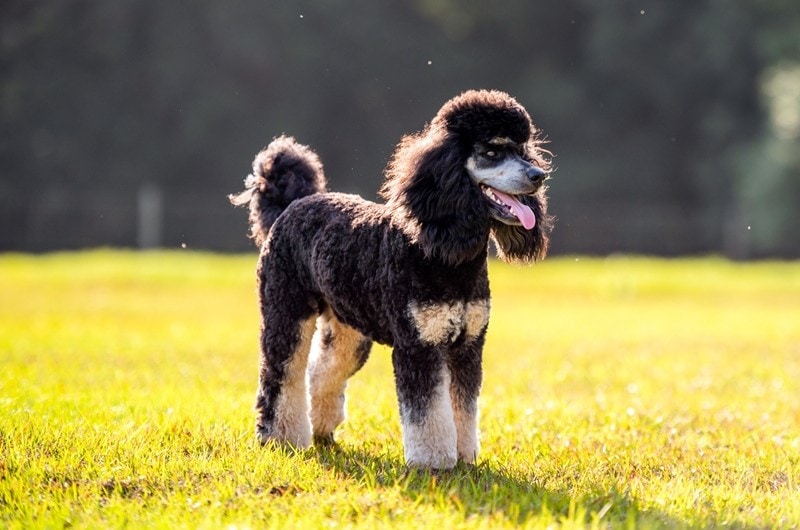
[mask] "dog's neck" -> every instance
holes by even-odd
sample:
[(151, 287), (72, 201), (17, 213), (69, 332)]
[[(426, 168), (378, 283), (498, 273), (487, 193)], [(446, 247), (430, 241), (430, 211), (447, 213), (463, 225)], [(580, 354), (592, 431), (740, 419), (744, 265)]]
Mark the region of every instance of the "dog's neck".
[(409, 245), (417, 246), (426, 260), (438, 262), (448, 267), (457, 266), (472, 261), (486, 258), (490, 233), (490, 224), (488, 220), (481, 221), (476, 215), (468, 213), (449, 215), (436, 219), (421, 220), (411, 215), (407, 208), (389, 203), (386, 207), (390, 210), (391, 223), (407, 237)]

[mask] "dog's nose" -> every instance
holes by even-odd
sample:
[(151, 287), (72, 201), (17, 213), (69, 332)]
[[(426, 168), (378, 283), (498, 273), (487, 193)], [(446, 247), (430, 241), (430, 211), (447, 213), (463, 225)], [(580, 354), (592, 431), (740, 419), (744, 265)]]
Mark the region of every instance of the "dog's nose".
[(526, 171), (526, 175), (532, 182), (536, 184), (540, 183), (544, 180), (547, 175), (545, 171), (538, 167), (531, 165)]

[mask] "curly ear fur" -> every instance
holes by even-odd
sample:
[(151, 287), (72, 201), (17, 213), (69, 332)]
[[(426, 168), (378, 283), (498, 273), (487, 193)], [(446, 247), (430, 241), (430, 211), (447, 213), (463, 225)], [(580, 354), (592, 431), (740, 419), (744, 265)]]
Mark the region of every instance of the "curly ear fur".
[(229, 195), (230, 202), (237, 206), (249, 205), (250, 235), (260, 247), (266, 239), (273, 223), (292, 201), (316, 193), (325, 192), (326, 181), (322, 165), (316, 153), (307, 146), (297, 143), (293, 137), (281, 136), (272, 141), (267, 147), (256, 155), (252, 165), (253, 172), (245, 178), (245, 190), (238, 194)]
[(469, 150), (459, 142), (457, 137), (435, 126), (428, 126), (420, 134), (403, 137), (387, 169), (381, 195), (398, 214), (395, 218), (405, 233), (421, 247), (426, 257), (439, 260), (449, 265), (456, 265), (475, 258), (485, 251), (489, 230), (489, 222), (475, 206), (483, 200), (481, 191), (472, 182), (464, 166)]

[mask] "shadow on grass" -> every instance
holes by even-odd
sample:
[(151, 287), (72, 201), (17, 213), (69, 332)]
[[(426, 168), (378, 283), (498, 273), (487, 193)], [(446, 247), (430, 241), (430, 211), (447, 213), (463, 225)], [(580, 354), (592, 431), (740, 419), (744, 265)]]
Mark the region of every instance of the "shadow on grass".
[(536, 477), (524, 477), (521, 473), (496, 467), (492, 464), (482, 463), (476, 466), (460, 464), (450, 471), (409, 470), (404, 463), (387, 455), (374, 455), (359, 449), (331, 445), (313, 449), (317, 460), (326, 468), (358, 481), (371, 488), (400, 488), (402, 494), (415, 503), (426, 502), (462, 511), (465, 518), (486, 516), (501, 517), (514, 524), (523, 524), (537, 516), (557, 522), (573, 521), (579, 524), (621, 527), (675, 528), (688, 524), (663, 513), (651, 510), (642, 511), (635, 500), (623, 491), (601, 491), (580, 497), (572, 497), (568, 492), (548, 489), (537, 483)]

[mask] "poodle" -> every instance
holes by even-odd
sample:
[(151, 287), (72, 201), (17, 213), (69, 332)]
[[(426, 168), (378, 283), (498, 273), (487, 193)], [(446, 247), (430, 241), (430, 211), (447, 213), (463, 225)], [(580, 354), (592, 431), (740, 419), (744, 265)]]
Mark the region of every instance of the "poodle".
[(233, 205), (249, 205), (250, 234), (260, 248), (257, 275), (260, 310), (260, 368), (256, 404), (256, 434), (261, 443), (277, 442), (296, 447), (333, 443), (333, 432), (344, 419), (346, 381), (366, 363), (373, 340), (391, 347), (405, 458), (408, 467), (451, 469), (459, 460), (474, 464), (479, 450), (477, 401), (482, 381), (482, 350), (489, 318), (490, 296), (487, 268), (490, 238), (502, 260), (527, 263), (545, 257), (553, 218), (547, 214), (546, 185), (551, 163), (526, 110), (506, 92), (470, 90), (448, 101), (421, 132), (403, 137), (389, 162), (381, 192), (383, 205), (352, 195), (328, 192), (321, 162), (314, 152), (289, 137), (281, 136), (256, 156), (243, 192), (229, 197)]

